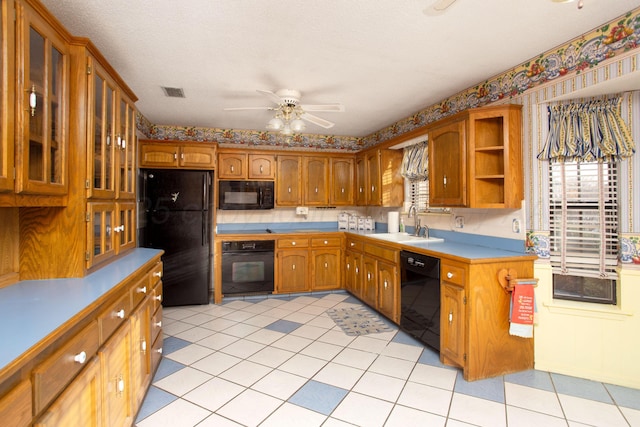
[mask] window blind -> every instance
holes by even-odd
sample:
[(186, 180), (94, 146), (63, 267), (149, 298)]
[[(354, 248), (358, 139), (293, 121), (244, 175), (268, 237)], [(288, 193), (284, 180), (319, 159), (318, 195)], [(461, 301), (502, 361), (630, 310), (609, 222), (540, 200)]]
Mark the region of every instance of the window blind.
[(617, 277), (615, 269), (617, 264), (618, 244), (617, 168), (614, 162), (553, 162), (549, 164), (550, 182), (550, 251), (552, 267), (555, 273), (600, 278), (614, 279)]

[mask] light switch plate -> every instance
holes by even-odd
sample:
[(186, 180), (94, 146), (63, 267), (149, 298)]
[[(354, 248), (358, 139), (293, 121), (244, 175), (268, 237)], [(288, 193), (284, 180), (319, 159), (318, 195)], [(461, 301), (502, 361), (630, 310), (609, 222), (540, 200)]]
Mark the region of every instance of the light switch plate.
[(464, 227), (464, 217), (460, 216), (456, 216), (455, 219), (455, 227), (460, 229)]

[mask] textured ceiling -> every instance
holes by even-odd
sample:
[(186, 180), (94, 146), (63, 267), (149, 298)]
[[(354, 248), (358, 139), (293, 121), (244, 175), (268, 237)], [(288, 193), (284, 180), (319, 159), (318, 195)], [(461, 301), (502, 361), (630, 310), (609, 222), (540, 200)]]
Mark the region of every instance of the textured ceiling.
[[(255, 91), (288, 88), (302, 91), (302, 104), (341, 103), (347, 108), (345, 113), (316, 113), (320, 117), (335, 122), (335, 127), (328, 130), (308, 123), (305, 133), (361, 137), (372, 133), (462, 90), (470, 87), (593, 29), (639, 6), (639, 0), (583, 0), (585, 6), (579, 10), (574, 3), (561, 4), (546, 0), (458, 0), (443, 14), (430, 16), (422, 12), (436, 0), (41, 0), (75, 36), (89, 37), (138, 96), (137, 108), (152, 124), (237, 129), (263, 130), (273, 113), (266, 111), (223, 111), (224, 107), (273, 106), (270, 100)], [(186, 99), (166, 98), (161, 86), (184, 88)]]

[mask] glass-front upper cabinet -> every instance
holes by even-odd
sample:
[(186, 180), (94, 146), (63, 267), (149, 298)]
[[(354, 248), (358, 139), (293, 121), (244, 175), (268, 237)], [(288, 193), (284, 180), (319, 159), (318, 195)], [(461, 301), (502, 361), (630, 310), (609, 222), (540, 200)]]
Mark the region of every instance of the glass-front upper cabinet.
[(88, 103), (89, 107), (88, 122), (88, 138), (87, 181), (88, 197), (114, 199), (116, 192), (116, 166), (118, 146), (120, 140), (116, 127), (116, 121), (117, 91), (114, 83), (92, 57), (88, 57), (88, 69), (91, 73), (88, 79)]
[(135, 199), (135, 180), (136, 176), (135, 169), (136, 160), (135, 157), (137, 144), (136, 143), (136, 124), (135, 109), (132, 102), (123, 95), (121, 95), (119, 105), (119, 125), (120, 129), (118, 135), (117, 151), (118, 161), (118, 193), (117, 197), (120, 199)]
[(16, 2), (16, 59), (22, 74), (17, 76), (17, 113), (18, 129), (16, 161), (16, 191), (20, 193), (54, 195), (67, 194), (67, 178), (69, 86), (69, 56), (68, 45), (63, 36), (25, 2)]
[(15, 85), (13, 75), (14, 64), (13, 45), (13, 1), (2, 1), (0, 7), (0, 192), (9, 192), (14, 190), (13, 168), (14, 152), (14, 138), (13, 127), (14, 121), (13, 96)]

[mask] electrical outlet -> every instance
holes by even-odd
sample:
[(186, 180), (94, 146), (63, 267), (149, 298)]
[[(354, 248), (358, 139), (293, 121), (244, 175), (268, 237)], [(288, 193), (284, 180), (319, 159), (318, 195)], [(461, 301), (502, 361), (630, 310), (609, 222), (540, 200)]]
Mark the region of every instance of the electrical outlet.
[(520, 223), (519, 219), (515, 218), (514, 218), (512, 222), (512, 232), (515, 233), (520, 233)]
[(308, 215), (309, 211), (309, 208), (307, 207), (296, 207), (296, 214), (299, 215)]
[(464, 217), (460, 216), (456, 216), (455, 219), (455, 227), (460, 229), (464, 227)]

